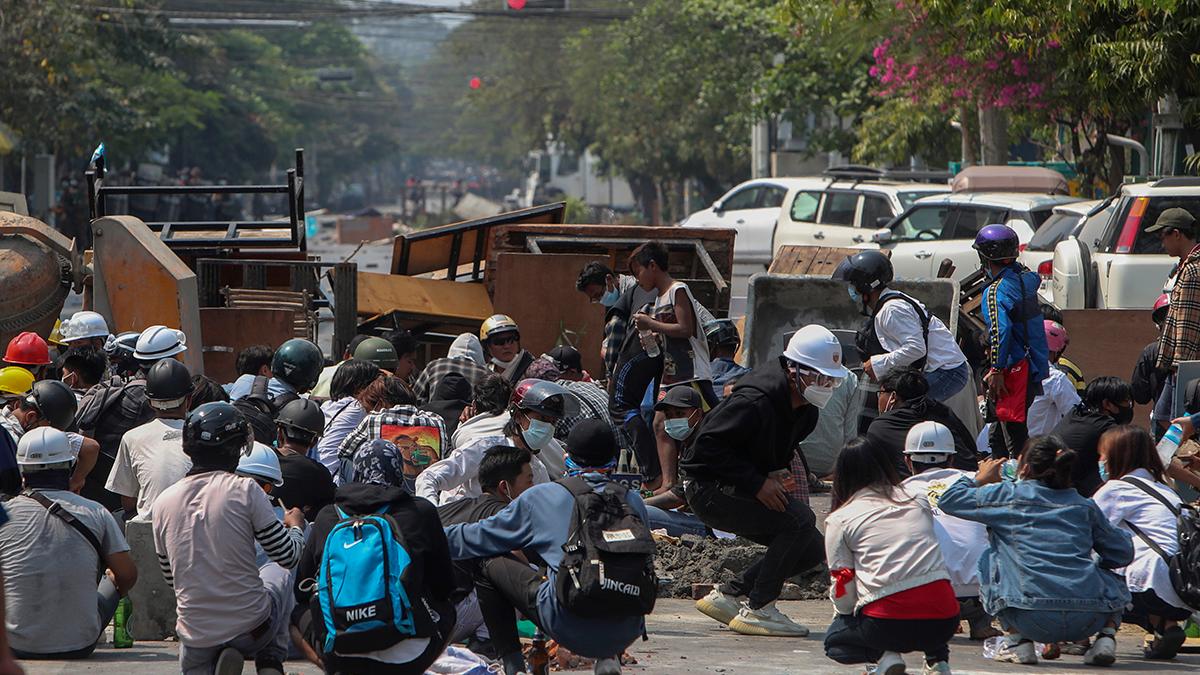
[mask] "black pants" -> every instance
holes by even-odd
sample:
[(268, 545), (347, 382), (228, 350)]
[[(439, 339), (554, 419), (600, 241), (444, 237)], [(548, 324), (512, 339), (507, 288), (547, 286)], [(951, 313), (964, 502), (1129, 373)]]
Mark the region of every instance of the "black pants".
[(989, 435), (989, 448), (992, 458), (1016, 458), (1020, 455), (1029, 436), (1027, 422), (1028, 410), (1034, 398), (1041, 393), (1041, 382), (1032, 382), (1032, 374), (1026, 388), (1025, 406), (1026, 414), (1026, 422), (1006, 422), (994, 421)]
[(1122, 620), (1126, 623), (1130, 623), (1138, 626), (1149, 632), (1162, 633), (1162, 625), (1153, 625), (1149, 618), (1153, 614), (1161, 619), (1180, 622), (1188, 619), (1191, 615), (1190, 610), (1182, 609), (1169, 604), (1163, 600), (1152, 590), (1131, 593), (1132, 602), (1125, 611)]
[(446, 648), (457, 619), (455, 606), (447, 600), (428, 600), (429, 606), (436, 614), (437, 636), (430, 638), (429, 644), (418, 657), (409, 662), (397, 664), (386, 663), (367, 658), (342, 656), (323, 650), (325, 635), (324, 624), (315, 595), (311, 603), (314, 633), (314, 646), (321, 655), (327, 675), (359, 675), (365, 673), (376, 675), (423, 675)]
[(540, 620), (537, 609), (537, 596), (543, 577), (528, 565), (510, 557), (498, 557), (481, 561), (475, 586), (481, 613), (499, 658), (514, 653), (519, 653), (521, 649), (514, 611), (519, 611), (528, 619), (540, 625)]
[(653, 431), (644, 418), (640, 413), (634, 413), (623, 423), (622, 427), (629, 440), (638, 462), (640, 473), (650, 482), (662, 474), (661, 465), (658, 455), (657, 441)]
[(815, 524), (815, 515), (807, 505), (790, 499), (784, 512), (770, 510), (754, 497), (736, 493), (732, 487), (710, 482), (689, 482), (684, 490), (687, 500), (693, 511), (708, 527), (731, 532), (768, 547), (766, 553), (730, 583), (722, 585), (720, 591), (730, 595), (747, 595), (751, 608), (758, 608), (777, 600), (786, 579), (824, 562), (824, 540)]
[(872, 663), (878, 661), (884, 651), (903, 653), (918, 651), (924, 652), (926, 663), (931, 664), (949, 660), (949, 642), (959, 624), (959, 617), (943, 619), (880, 619), (859, 615), (852, 616), (838, 614), (826, 632), (824, 647), (828, 657), (842, 664)]

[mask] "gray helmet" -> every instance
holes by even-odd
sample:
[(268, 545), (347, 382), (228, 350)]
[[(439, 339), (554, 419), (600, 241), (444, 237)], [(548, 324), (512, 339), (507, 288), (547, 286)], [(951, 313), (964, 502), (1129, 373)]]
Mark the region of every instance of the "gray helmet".
[(513, 392), (511, 404), (514, 408), (522, 410), (532, 410), (554, 418), (559, 419), (577, 414), (579, 410), (579, 403), (575, 395), (560, 384), (543, 380), (529, 378), (519, 381)]
[(299, 431), (319, 437), (323, 432), (325, 425), (325, 417), (319, 406), (314, 402), (308, 399), (298, 398), (285, 405), (276, 416), (276, 422), (278, 426)]
[(719, 319), (711, 322), (704, 325), (704, 329), (706, 340), (709, 344), (720, 346), (730, 346), (736, 348), (740, 343), (740, 337), (736, 325), (732, 320), (726, 319)]

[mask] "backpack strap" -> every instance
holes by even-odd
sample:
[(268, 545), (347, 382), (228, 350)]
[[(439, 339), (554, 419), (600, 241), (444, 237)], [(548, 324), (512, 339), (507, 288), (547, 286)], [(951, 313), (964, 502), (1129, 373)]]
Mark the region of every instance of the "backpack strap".
[(1143, 481), (1137, 478), (1129, 476), (1121, 477), (1122, 481), (1133, 485), (1157, 500), (1169, 509), (1174, 516), (1179, 517), (1182, 511), (1164, 497), (1160, 492), (1148, 485)]
[(98, 555), (99, 563), (103, 565), (105, 557), (101, 543), (92, 531), (72, 514), (62, 507), (60, 503), (47, 497), (39, 492), (27, 489), (20, 494), (30, 499), (47, 509), (50, 514), (59, 518), (80, 533), (91, 545)]
[(1130, 521), (1125, 520), (1124, 523), (1140, 538), (1166, 562), (1170, 562), (1171, 556), (1139, 528)]
[(917, 315), (922, 327), (922, 331), (925, 350), (925, 358), (928, 359), (928, 341), (930, 318), (929, 314), (923, 310), (917, 301), (906, 294), (897, 291), (892, 294), (882, 299), (872, 316), (872, 322), (887, 303), (893, 300), (901, 300), (909, 304)]
[(594, 491), (591, 485), (582, 475), (561, 479), (558, 483), (568, 490), (574, 497), (586, 496)]
[(261, 375), (255, 376), (250, 389), (250, 395), (266, 400), (272, 400), (269, 391), (269, 378)]

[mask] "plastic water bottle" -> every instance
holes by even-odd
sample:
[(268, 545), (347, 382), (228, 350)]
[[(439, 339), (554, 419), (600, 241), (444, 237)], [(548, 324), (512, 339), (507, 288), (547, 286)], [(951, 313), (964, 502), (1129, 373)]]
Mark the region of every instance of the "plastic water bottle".
[(530, 649), (526, 655), (526, 661), (529, 666), (531, 675), (548, 675), (549, 671), (550, 656), (546, 644), (546, 636), (539, 630), (532, 636), (532, 644)]
[(1164, 467), (1168, 467), (1180, 445), (1183, 432), (1182, 427), (1178, 424), (1172, 424), (1165, 433), (1156, 448), (1160, 459)]
[(128, 597), (123, 597), (119, 602), (115, 613), (114, 620), (113, 644), (114, 648), (132, 648), (134, 643), (132, 638), (128, 630), (128, 626), (132, 611), (132, 603)]
[(660, 355), (660, 348), (654, 332), (649, 330), (639, 330), (639, 338), (644, 350), (649, 357), (654, 358)]
[(1002, 464), (1001, 473), (1002, 480), (1013, 482), (1017, 480), (1018, 461), (1015, 459), (1009, 459)]

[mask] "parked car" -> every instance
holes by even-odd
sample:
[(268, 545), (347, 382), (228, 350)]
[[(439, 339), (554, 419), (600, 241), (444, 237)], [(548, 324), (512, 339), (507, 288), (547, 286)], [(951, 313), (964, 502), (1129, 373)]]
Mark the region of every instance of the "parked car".
[(1112, 200), (1092, 200), (1069, 203), (1054, 207), (1051, 215), (1035, 232), (1024, 251), (1019, 255), (1019, 261), (1031, 270), (1037, 271), (1041, 278), (1039, 294), (1043, 302), (1052, 304), (1052, 265), (1054, 249), (1058, 242), (1072, 236), (1078, 237), (1086, 227), (1104, 227), (1113, 209)]
[(953, 278), (962, 279), (979, 267), (978, 257), (972, 246), (978, 230), (989, 224), (1004, 223), (1016, 230), (1023, 246), (1028, 244), (1037, 229), (1051, 217), (1056, 206), (1082, 200), (1064, 195), (992, 192), (975, 193), (959, 192), (920, 199), (887, 227), (876, 232), (871, 240), (882, 248), (890, 250), (892, 263), (898, 277), (910, 279), (936, 277), (943, 260), (949, 258), (955, 266)]
[(1052, 267), (1052, 304), (1061, 309), (1100, 308), (1149, 309), (1160, 294), (1177, 260), (1163, 253), (1160, 236), (1156, 233), (1145, 234), (1144, 229), (1155, 222), (1163, 210), (1174, 207), (1183, 207), (1200, 220), (1200, 177), (1171, 177), (1148, 183), (1122, 185), (1108, 207), (1111, 215), (1101, 226), (1093, 226), (1090, 219), (1078, 236), (1066, 238), (1055, 246)]

